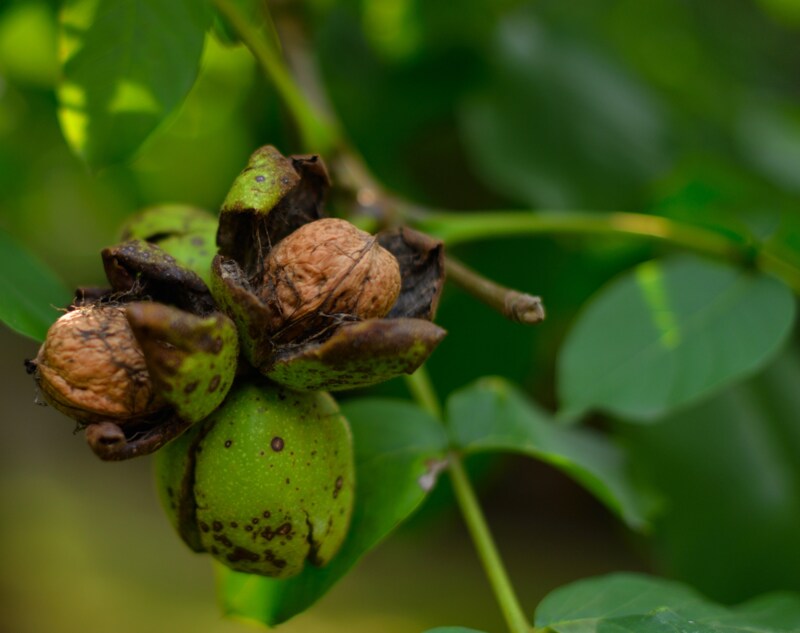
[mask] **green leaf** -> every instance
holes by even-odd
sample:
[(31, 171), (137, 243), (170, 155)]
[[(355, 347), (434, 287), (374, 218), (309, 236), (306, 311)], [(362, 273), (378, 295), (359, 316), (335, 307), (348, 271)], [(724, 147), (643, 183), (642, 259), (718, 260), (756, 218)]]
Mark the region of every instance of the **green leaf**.
[(677, 609), (688, 618), (720, 612), (718, 608), (706, 607), (701, 597), (692, 590), (680, 584), (636, 574), (615, 574), (602, 577), (581, 580), (555, 590), (542, 600), (536, 609), (535, 622), (536, 627), (546, 626), (558, 632), (591, 633), (598, 630), (602, 624), (615, 619)]
[(776, 630), (796, 631), (800, 630), (800, 595), (786, 592), (765, 595), (755, 598), (738, 607), (737, 611), (746, 614), (749, 620)]
[(634, 633), (674, 633), (678, 631), (690, 631), (694, 633), (734, 633), (738, 631), (752, 633), (781, 633), (795, 630), (800, 620), (800, 601), (785, 595), (731, 609), (710, 602), (690, 588), (677, 583), (635, 574), (617, 574), (575, 582), (556, 590), (547, 596), (537, 607), (535, 625), (559, 633), (629, 632)]
[(22, 248), (7, 234), (0, 232), (0, 268), (5, 272), (0, 279), (0, 319), (9, 327), (15, 331), (38, 341), (43, 341), (50, 325), (60, 316), (57, 308), (66, 306), (72, 298), (72, 294), (49, 268)]
[(800, 510), (800, 419), (800, 359), (797, 348), (790, 348), (761, 374), (698, 407), (668, 418), (658, 425), (619, 425), (616, 430), (629, 449), (634, 468), (645, 484), (657, 490), (664, 500), (664, 512), (653, 518), (652, 544), (661, 569), (694, 586), (713, 599), (729, 602), (780, 589), (800, 590), (800, 549), (797, 545)]
[(576, 582), (553, 592), (540, 603), (536, 615), (536, 626), (546, 626), (553, 631), (575, 633), (589, 633), (600, 630), (612, 630), (639, 632), (683, 631), (688, 626), (693, 633), (732, 633), (736, 631), (781, 632), (796, 631), (800, 623), (800, 595), (778, 594), (762, 597), (734, 608), (726, 608), (708, 601), (688, 587), (673, 582), (631, 574), (618, 574)]
[(257, 621), (272, 626), (285, 621), (305, 610), (330, 589), (367, 552), (376, 546), (418, 507), (432, 487), (447, 445), (447, 440), (443, 427), (431, 416), (414, 405), (403, 401), (364, 399), (345, 402), (342, 408), (352, 427), (356, 462), (356, 504), (349, 533), (343, 547), (326, 568), (307, 566), (299, 576), (282, 581), (234, 572), (219, 566), (219, 590), (223, 608), (226, 614)]
[(64, 74), (58, 88), (59, 118), (63, 132), (72, 149), (93, 167), (100, 167), (129, 158), (161, 123), (177, 108), (192, 86), (198, 73), (206, 27), (211, 17), (205, 3), (193, 0), (71, 0), (65, 4), (60, 17), (60, 58)]
[(580, 316), (568, 336), (560, 355), (558, 377), (561, 402), (566, 417), (579, 415), (590, 409), (600, 409), (634, 420), (649, 420), (696, 401), (764, 367), (780, 349), (790, 333), (795, 314), (794, 299), (789, 289), (773, 278), (694, 258), (682, 257), (642, 264), (601, 289)]
[(42, 88), (52, 89), (57, 73), (55, 37), (55, 10), (45, 2), (29, 1), (27, 2), (6, 2), (0, 12), (0, 66), (6, 81), (32, 84)]
[(517, 453), (533, 457), (553, 465), (581, 484), (633, 528), (646, 528), (652, 506), (651, 499), (632, 486), (627, 471), (627, 457), (621, 449), (593, 430), (558, 425), (542, 410), (529, 401), (511, 384), (499, 378), (483, 379), (451, 396), (447, 405), (447, 416), (453, 441), (468, 453), (487, 451), (501, 451)]

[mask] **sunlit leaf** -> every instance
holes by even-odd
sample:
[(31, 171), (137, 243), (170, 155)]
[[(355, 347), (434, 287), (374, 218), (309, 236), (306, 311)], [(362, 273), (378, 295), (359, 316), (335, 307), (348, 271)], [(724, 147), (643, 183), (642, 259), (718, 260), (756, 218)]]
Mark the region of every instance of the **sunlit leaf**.
[(356, 505), (349, 534), (341, 550), (327, 567), (321, 569), (308, 565), (299, 576), (283, 581), (235, 572), (219, 566), (219, 588), (223, 609), (227, 614), (275, 626), (302, 612), (328, 591), (367, 552), (373, 548), (418, 507), (432, 487), (447, 444), (445, 433), (439, 422), (417, 407), (407, 402), (365, 399), (347, 402), (341, 407), (352, 426), (356, 464)]
[(57, 73), (55, 38), (55, 15), (48, 3), (40, 1), (7, 3), (8, 9), (0, 17), (0, 68), (5, 78), (52, 89)]
[(557, 633), (596, 633), (602, 631), (614, 631), (620, 633), (674, 633), (678, 631), (690, 631), (694, 633), (782, 633), (796, 630), (800, 622), (800, 599), (784, 596), (762, 600), (734, 608), (728, 608), (712, 603), (688, 587), (677, 583), (636, 574), (617, 574), (603, 577), (579, 581), (553, 591), (539, 605), (536, 611), (535, 624)]
[(3, 272), (0, 278), (0, 320), (12, 329), (37, 341), (43, 341), (49, 327), (59, 316), (58, 308), (65, 307), (73, 297), (70, 292), (51, 270), (18, 245), (6, 233), (0, 232), (0, 268)]
[(652, 506), (647, 496), (632, 485), (627, 472), (627, 457), (624, 452), (601, 434), (589, 429), (570, 427), (556, 424), (547, 413), (536, 406), (510, 384), (498, 377), (482, 380), (454, 394), (448, 402), (448, 422), (454, 441), (468, 453), (491, 451), (512, 452), (530, 456), (553, 465), (580, 483), (634, 528), (644, 528), (647, 524), (648, 514)]
[(601, 289), (573, 326), (561, 352), (559, 362), (559, 390), (564, 414), (570, 417), (594, 408), (609, 411), (626, 418), (643, 420), (655, 418), (710, 394), (762, 368), (780, 349), (792, 328), (795, 312), (794, 299), (789, 289), (773, 278), (715, 263), (684, 257), (642, 264)]
[(206, 27), (210, 19), (206, 4), (192, 0), (159, 1), (155, 0), (69, 0), (60, 14), (59, 55), (64, 74), (58, 88), (59, 117), (63, 132), (72, 149), (92, 166), (98, 167), (123, 160), (131, 156), (166, 117), (174, 111), (189, 91), (198, 73)]

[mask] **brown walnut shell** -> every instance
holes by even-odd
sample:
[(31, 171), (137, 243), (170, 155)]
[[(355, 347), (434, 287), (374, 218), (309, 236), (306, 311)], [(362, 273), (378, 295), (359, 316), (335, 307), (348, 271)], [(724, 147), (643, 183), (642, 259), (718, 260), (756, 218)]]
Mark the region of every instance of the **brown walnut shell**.
[(339, 323), (343, 320), (361, 320), (384, 317), (391, 309), (400, 293), (401, 279), (399, 265), (394, 255), (380, 245), (377, 238), (340, 219), (326, 218), (303, 225), (274, 246), (266, 260), (261, 296), (265, 302), (271, 302), (276, 309), (272, 331), (279, 335), (296, 324), (302, 324), (302, 329), (324, 327), (326, 323)]
[(63, 413), (81, 422), (94, 422), (135, 420), (151, 415), (166, 405), (156, 394), (145, 363), (144, 355), (129, 326), (124, 307), (106, 305), (82, 307), (65, 314), (51, 327), (35, 361), (37, 382), (47, 402)]

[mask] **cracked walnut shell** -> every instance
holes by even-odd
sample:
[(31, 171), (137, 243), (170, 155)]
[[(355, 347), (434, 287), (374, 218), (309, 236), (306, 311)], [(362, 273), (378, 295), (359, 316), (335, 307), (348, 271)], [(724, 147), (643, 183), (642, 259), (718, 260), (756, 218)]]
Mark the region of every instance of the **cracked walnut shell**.
[(138, 419), (152, 414), (166, 405), (156, 394), (145, 363), (144, 355), (129, 325), (124, 306), (93, 306), (80, 308), (65, 314), (52, 325), (35, 361), (37, 382), (47, 402), (66, 415), (81, 422), (123, 421)]
[(385, 317), (396, 301), (401, 289), (401, 277), (398, 263), (394, 255), (379, 244), (377, 238), (340, 219), (326, 218), (303, 225), (278, 243), (271, 251), (265, 262), (264, 283), (261, 291), (264, 299), (272, 302), (277, 309), (273, 331), (278, 332), (294, 324), (303, 322), (305, 328), (336, 319), (356, 319), (361, 320)]

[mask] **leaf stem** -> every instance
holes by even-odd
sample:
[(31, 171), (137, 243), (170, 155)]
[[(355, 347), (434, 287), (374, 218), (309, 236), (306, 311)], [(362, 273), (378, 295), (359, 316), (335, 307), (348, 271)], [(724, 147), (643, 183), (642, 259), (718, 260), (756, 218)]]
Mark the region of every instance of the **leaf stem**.
[(554, 234), (618, 234), (639, 236), (664, 241), (723, 258), (742, 260), (750, 256), (749, 245), (735, 239), (704, 228), (683, 224), (663, 217), (632, 213), (600, 213), (483, 211), (466, 213), (434, 212), (418, 219), (416, 225), (438, 236), (450, 245), (494, 237), (505, 237), (517, 235)]
[(764, 249), (758, 253), (755, 260), (755, 264), (758, 269), (764, 272), (770, 273), (785, 281), (796, 294), (800, 294), (800, 270), (790, 263), (768, 250)]
[(530, 325), (542, 322), (545, 317), (545, 311), (540, 297), (535, 296), (505, 287), (479, 274), (448, 253), (444, 261), (448, 278), (493, 309), (499, 312), (508, 319), (521, 324)]
[[(502, 612), (510, 633), (528, 633), (532, 630), (517, 598), (471, 483), (458, 453), (451, 451), (448, 455), (448, 469), (457, 501), (465, 522)], [(428, 373), (424, 366), (410, 376), (406, 376), (406, 382), (414, 398), (421, 407), (442, 421), (442, 409), (434, 390)]]
[(337, 125), (312, 106), (298, 86), (284, 63), (279, 50), (269, 40), (260, 28), (251, 23), (234, 0), (213, 0), (217, 9), (228, 21), (234, 29), (243, 43), (248, 48), (266, 76), (273, 84), (297, 125), (303, 144), (307, 151), (325, 154), (331, 153), (341, 137)]
[(434, 389), (426, 367), (423, 363), (411, 376), (403, 376), (406, 380), (406, 384), (414, 400), (426, 411), (440, 421), (443, 419), (443, 412), (439, 401)]
[(436, 211), (427, 214), (419, 212), (419, 208), (413, 208), (408, 211), (416, 227), (437, 236), (450, 246), (489, 238), (546, 234), (631, 235), (664, 242), (740, 265), (753, 266), (760, 271), (776, 275), (785, 281), (796, 293), (800, 293), (800, 269), (754, 242), (658, 216), (623, 212), (601, 213), (540, 211), (535, 212), (486, 211), (463, 213)]
[(459, 456), (451, 452), (448, 468), (454, 491), (465, 521), (501, 608), (509, 630), (513, 633), (529, 633), (531, 628), (518, 601), (485, 519), (470, 481)]

